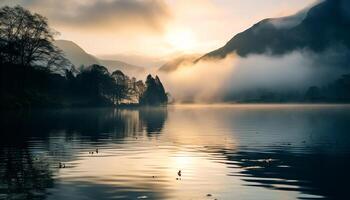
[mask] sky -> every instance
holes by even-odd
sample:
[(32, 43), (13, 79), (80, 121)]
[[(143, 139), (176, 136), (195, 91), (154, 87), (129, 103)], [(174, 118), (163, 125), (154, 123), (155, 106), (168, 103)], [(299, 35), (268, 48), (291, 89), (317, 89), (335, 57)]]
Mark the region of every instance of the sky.
[(152, 57), (164, 57), (181, 54), (204, 53), (214, 50), (222, 46), (237, 33), (243, 31), (264, 18), (280, 17), (290, 15), (316, 2), (318, 0), (58, 0), (0, 0), (0, 6), (7, 5), (20, 5), (32, 11), (43, 15), (47, 17), (51, 26), (60, 33), (56, 39), (72, 40), (91, 54), (99, 56), (118, 55), (140, 55)]

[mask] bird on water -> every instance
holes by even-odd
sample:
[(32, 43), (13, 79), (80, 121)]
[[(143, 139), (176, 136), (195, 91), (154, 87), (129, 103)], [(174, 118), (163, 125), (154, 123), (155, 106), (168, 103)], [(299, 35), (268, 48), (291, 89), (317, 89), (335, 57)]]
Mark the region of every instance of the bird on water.
[(179, 170), (177, 174), (179, 174), (177, 175), (181, 177), (181, 170)]

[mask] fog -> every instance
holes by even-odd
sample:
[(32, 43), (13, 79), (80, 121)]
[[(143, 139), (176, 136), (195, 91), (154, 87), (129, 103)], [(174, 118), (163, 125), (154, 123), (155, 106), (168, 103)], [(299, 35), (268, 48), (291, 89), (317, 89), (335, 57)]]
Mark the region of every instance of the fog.
[(234, 69), (234, 64), (237, 60), (235, 55), (231, 55), (223, 59), (219, 60), (201, 61), (193, 65), (187, 64), (180, 66), (176, 71), (169, 73), (163, 73), (159, 74), (160, 77), (166, 89), (177, 102), (181, 102), (190, 101), (199, 102), (220, 101), (224, 94), (223, 86), (227, 84), (226, 83), (231, 77), (233, 73)]
[(177, 103), (186, 102), (193, 102), (202, 103), (228, 101), (235, 101), (235, 95), (262, 90), (281, 93), (296, 92), (303, 93), (311, 86), (322, 86), (339, 78), (342, 74), (349, 73), (349, 64), (348, 66), (349, 53), (343, 49), (334, 48), (320, 54), (316, 54), (307, 50), (297, 51), (281, 56), (272, 56), (267, 54), (261, 55), (252, 55), (245, 58), (232, 54), (224, 59), (215, 59), (203, 61), (190, 65), (189, 64), (180, 66), (178, 70), (170, 73), (158, 73), (166, 89), (176, 101)]

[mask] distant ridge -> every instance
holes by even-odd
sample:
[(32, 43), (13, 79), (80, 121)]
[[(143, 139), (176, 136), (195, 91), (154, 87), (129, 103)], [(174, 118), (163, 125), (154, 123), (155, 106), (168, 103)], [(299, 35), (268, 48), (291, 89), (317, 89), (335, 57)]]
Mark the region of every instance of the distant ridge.
[(134, 71), (135, 73), (142, 72), (145, 70), (143, 67), (141, 67), (127, 63), (122, 61), (114, 60), (103, 60), (101, 59), (99, 60), (102, 65), (107, 66), (110, 71), (120, 70), (127, 73), (129, 72), (133, 73)]
[(86, 67), (91, 65), (96, 64), (102, 65), (108, 68), (108, 70), (112, 72), (116, 70), (120, 70), (128, 74), (132, 74), (145, 71), (143, 67), (141, 67), (129, 64), (125, 62), (117, 60), (106, 60), (100, 59), (94, 56), (89, 54), (77, 44), (71, 41), (65, 40), (56, 40), (55, 42), (56, 46), (60, 48), (64, 53), (67, 59), (68, 59), (78, 68), (82, 66), (83, 65)]
[(83, 49), (75, 43), (71, 41), (65, 40), (56, 40), (55, 42), (56, 46), (60, 48), (64, 53), (67, 59), (69, 59), (75, 66), (79, 68), (81, 65), (88, 66), (95, 64), (100, 64), (100, 61), (95, 57), (89, 54)]

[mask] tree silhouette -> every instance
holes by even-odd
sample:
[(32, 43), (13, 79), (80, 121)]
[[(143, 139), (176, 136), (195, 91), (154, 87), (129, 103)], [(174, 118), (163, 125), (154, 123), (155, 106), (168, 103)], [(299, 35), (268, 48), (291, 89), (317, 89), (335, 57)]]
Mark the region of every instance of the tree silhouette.
[[(96, 65), (92, 65), (79, 73), (76, 78), (75, 85), (76, 94), (86, 97), (87, 99), (91, 99), (93, 104), (99, 104), (109, 102), (108, 104), (119, 104), (121, 99), (125, 98), (127, 86), (123, 83), (118, 83), (116, 79), (112, 76), (104, 66)], [(71, 75), (69, 75), (70, 79), (74, 81), (74, 77)]]
[(148, 89), (142, 99), (144, 104), (162, 104), (166, 102), (166, 97), (164, 88), (157, 76), (155, 79), (148, 77), (147, 88), (142, 81), (136, 81), (136, 77), (131, 79), (126, 75), (118, 70), (110, 74), (105, 66), (94, 65), (77, 69), (64, 57), (63, 52), (54, 45), (54, 37), (56, 33), (48, 25), (47, 19), (39, 14), (33, 13), (19, 6), (13, 7), (5, 6), (0, 9), (0, 108), (44, 107), (85, 106), (112, 106), (119, 105), (126, 102), (137, 103), (138, 98), (143, 95), (146, 88)]
[(141, 95), (140, 102), (141, 104), (152, 105), (158, 105), (165, 104), (168, 102), (168, 98), (162, 83), (161, 82), (158, 76), (157, 75), (154, 79), (151, 75), (148, 75), (145, 84), (146, 82), (146, 89), (142, 96)]
[(115, 71), (111, 74), (113, 75), (111, 75), (115, 82), (115, 85), (113, 91), (113, 100), (117, 105), (120, 104), (122, 99), (126, 97), (127, 97), (128, 88), (127, 83), (127, 77), (122, 71), (118, 70)]
[(62, 52), (53, 44), (55, 32), (48, 26), (48, 22), (46, 18), (38, 14), (34, 14), (20, 6), (12, 7), (6, 6), (0, 9), (0, 60), (1, 64), (6, 64), (19, 65), (23, 67), (27, 67), (35, 64), (48, 67), (58, 67), (67, 62), (67, 60), (62, 56)]

